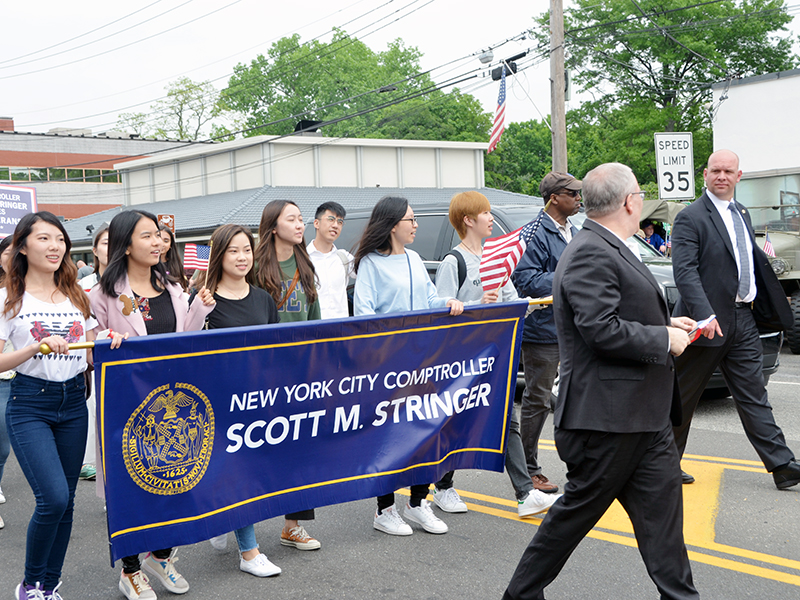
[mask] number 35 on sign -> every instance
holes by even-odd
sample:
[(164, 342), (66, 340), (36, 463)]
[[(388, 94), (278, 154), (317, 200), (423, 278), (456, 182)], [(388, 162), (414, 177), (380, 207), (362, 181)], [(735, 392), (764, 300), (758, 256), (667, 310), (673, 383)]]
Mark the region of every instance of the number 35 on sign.
[(675, 133), (655, 133), (655, 148), (659, 197), (664, 200), (694, 199), (695, 195), (692, 132), (677, 132)]

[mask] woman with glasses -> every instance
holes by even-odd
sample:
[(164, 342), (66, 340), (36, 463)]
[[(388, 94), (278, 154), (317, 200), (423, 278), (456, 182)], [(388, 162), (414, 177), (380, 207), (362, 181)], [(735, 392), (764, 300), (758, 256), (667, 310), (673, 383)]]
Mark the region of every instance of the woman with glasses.
[[(354, 315), (382, 314), (449, 307), (452, 315), (463, 313), (463, 304), (455, 298), (440, 298), (419, 255), (405, 246), (413, 243), (418, 225), (413, 211), (404, 197), (386, 196), (376, 204), (360, 240), (355, 257), (356, 281), (354, 295)], [(429, 533), (442, 534), (448, 531), (447, 525), (435, 516), (426, 499), (430, 483), (411, 486), (411, 496), (403, 514), (406, 519), (419, 524)], [(413, 531), (396, 510), (393, 491), (377, 497), (377, 508), (373, 522), (374, 528), (390, 535), (411, 535)]]

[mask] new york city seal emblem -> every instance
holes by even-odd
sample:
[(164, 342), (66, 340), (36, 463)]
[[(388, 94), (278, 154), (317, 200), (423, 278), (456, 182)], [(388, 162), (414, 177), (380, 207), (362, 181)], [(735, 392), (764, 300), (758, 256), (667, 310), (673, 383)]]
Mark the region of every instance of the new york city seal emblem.
[(214, 436), (214, 417), (212, 407), (207, 397), (197, 388), (187, 383), (175, 383), (174, 386), (164, 385), (153, 390), (137, 408), (128, 420), (123, 432), (123, 457), (128, 473), (138, 486), (151, 493), (163, 495), (175, 495), (191, 490), (202, 478), (206, 470), (211, 456)]

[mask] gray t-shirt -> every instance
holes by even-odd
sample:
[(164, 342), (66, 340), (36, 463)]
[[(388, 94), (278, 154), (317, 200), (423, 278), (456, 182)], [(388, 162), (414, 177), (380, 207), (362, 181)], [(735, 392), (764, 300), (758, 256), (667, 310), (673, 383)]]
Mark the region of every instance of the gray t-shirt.
[[(458, 283), (458, 260), (453, 256), (446, 256), (437, 269), (436, 278), (436, 287), (438, 295), (442, 297), (455, 298), (467, 305), (480, 304), (483, 296), (483, 289), (479, 272), (480, 258), (470, 252), (465, 252), (456, 246), (453, 251), (460, 253), (464, 257), (467, 268), (466, 279), (459, 290)], [(511, 302), (519, 299), (516, 289), (510, 280), (502, 286), (497, 302)]]

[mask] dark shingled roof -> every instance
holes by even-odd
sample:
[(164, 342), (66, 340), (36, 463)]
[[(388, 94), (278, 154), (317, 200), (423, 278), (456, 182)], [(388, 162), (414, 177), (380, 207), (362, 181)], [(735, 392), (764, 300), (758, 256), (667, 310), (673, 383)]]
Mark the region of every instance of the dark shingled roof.
[[(177, 200), (140, 204), (129, 207), (119, 207), (71, 220), (64, 224), (74, 247), (84, 247), (91, 244), (91, 237), (86, 228), (88, 224), (96, 228), (109, 221), (119, 212), (126, 209), (138, 209), (158, 214), (174, 214), (178, 238), (209, 234), (222, 224), (233, 223), (257, 229), (264, 206), (272, 200), (292, 200), (297, 204), (306, 220), (312, 220), (317, 206), (327, 201), (337, 202), (350, 211), (372, 208), (379, 199), (387, 195), (399, 195), (408, 198), (411, 205), (424, 205), (434, 203), (449, 202), (453, 195), (465, 188), (368, 188), (334, 187), (317, 188), (309, 187), (265, 187)], [(490, 203), (500, 205), (517, 204), (544, 205), (540, 198), (489, 188), (480, 188), (480, 192), (486, 195)]]

